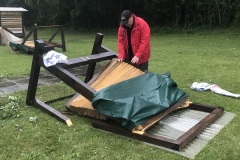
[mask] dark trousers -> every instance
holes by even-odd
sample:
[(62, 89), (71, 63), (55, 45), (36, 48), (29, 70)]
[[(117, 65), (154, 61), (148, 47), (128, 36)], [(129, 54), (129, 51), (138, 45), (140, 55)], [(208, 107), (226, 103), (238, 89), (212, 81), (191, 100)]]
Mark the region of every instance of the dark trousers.
[(137, 66), (142, 70), (142, 71), (147, 72), (148, 70), (148, 61), (145, 62)]

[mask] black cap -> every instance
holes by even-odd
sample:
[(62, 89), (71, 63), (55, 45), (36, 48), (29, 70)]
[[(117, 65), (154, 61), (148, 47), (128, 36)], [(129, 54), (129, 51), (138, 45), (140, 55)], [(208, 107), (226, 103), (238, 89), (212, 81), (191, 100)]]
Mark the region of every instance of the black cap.
[(132, 14), (132, 12), (128, 10), (124, 10), (121, 14), (121, 20), (120, 24), (123, 25), (125, 25), (129, 22), (128, 21)]

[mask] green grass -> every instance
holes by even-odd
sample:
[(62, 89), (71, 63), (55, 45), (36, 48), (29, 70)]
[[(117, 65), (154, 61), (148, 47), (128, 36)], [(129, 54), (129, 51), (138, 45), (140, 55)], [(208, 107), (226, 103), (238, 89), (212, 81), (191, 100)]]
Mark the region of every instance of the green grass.
[[(229, 124), (212, 140), (207, 145), (195, 158), (199, 160), (214, 159), (239, 159), (240, 141), (239, 131), (240, 125), (239, 120), (240, 106), (239, 99), (236, 99), (215, 94), (208, 91), (202, 92), (198, 92), (190, 90), (190, 85), (194, 82), (201, 82), (214, 83), (218, 85), (222, 88), (234, 93), (240, 93), (240, 61), (240, 32), (237, 30), (215, 30), (211, 31), (201, 31), (189, 34), (184, 33), (168, 34), (159, 33), (151, 35), (151, 55), (149, 71), (162, 74), (168, 71), (172, 73), (172, 78), (176, 81), (179, 87), (187, 92), (189, 96), (189, 100), (193, 102), (223, 107), (226, 111), (235, 113), (237, 115), (233, 121)], [(12, 111), (13, 115), (0, 120), (0, 153), (1, 159), (50, 159), (85, 159), (95, 160), (102, 159), (129, 159), (133, 160), (144, 159), (186, 159), (185, 157), (156, 148), (147, 145), (135, 140), (130, 139), (113, 134), (106, 133), (95, 129), (91, 126), (91, 119), (74, 115), (68, 115), (73, 122), (73, 126), (69, 127), (35, 107), (25, 106), (26, 91), (22, 91), (0, 97), (0, 106), (7, 106), (9, 96), (17, 97), (19, 106), (16, 112)], [(12, 54), (9, 50), (7, 46), (0, 46), (0, 77), (12, 77), (22, 75), (28, 75), (31, 67), (32, 56), (21, 53)], [(95, 33), (85, 33), (66, 31), (65, 34), (67, 49), (66, 55), (70, 58), (91, 54)], [(42, 100), (48, 100), (74, 93), (74, 91), (62, 83), (59, 83), (54, 85), (38, 87), (37, 97)], [(103, 41), (104, 46), (116, 52), (117, 52), (116, 33), (110, 33), (106, 32)], [(61, 101), (50, 104), (61, 111), (66, 111), (64, 105), (67, 101)], [(29, 121), (29, 117), (36, 117), (36, 122)]]

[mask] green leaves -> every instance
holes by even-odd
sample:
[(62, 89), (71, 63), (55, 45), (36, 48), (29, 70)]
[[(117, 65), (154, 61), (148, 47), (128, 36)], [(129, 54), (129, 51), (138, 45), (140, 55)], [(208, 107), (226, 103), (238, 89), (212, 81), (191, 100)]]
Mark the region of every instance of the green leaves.
[(36, 116), (32, 116), (30, 117), (29, 118), (30, 123), (31, 122), (35, 122), (36, 124), (37, 120), (37, 117)]
[(0, 108), (0, 119), (5, 119), (16, 118), (20, 116), (20, 110), (19, 112), (20, 106), (20, 100), (15, 96), (10, 96), (8, 97), (8, 101), (5, 105), (1, 105)]

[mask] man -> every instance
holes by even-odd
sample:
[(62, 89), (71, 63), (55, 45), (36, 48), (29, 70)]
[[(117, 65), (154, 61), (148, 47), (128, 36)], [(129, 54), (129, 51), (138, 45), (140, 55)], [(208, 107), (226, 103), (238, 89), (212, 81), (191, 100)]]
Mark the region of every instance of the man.
[(124, 10), (121, 14), (121, 20), (120, 25), (118, 31), (118, 61), (121, 62), (124, 60), (129, 61), (132, 63), (137, 65), (140, 69), (144, 71), (148, 71), (148, 61), (150, 57), (150, 29), (148, 24), (142, 18), (138, 17), (130, 11), (128, 10)]

